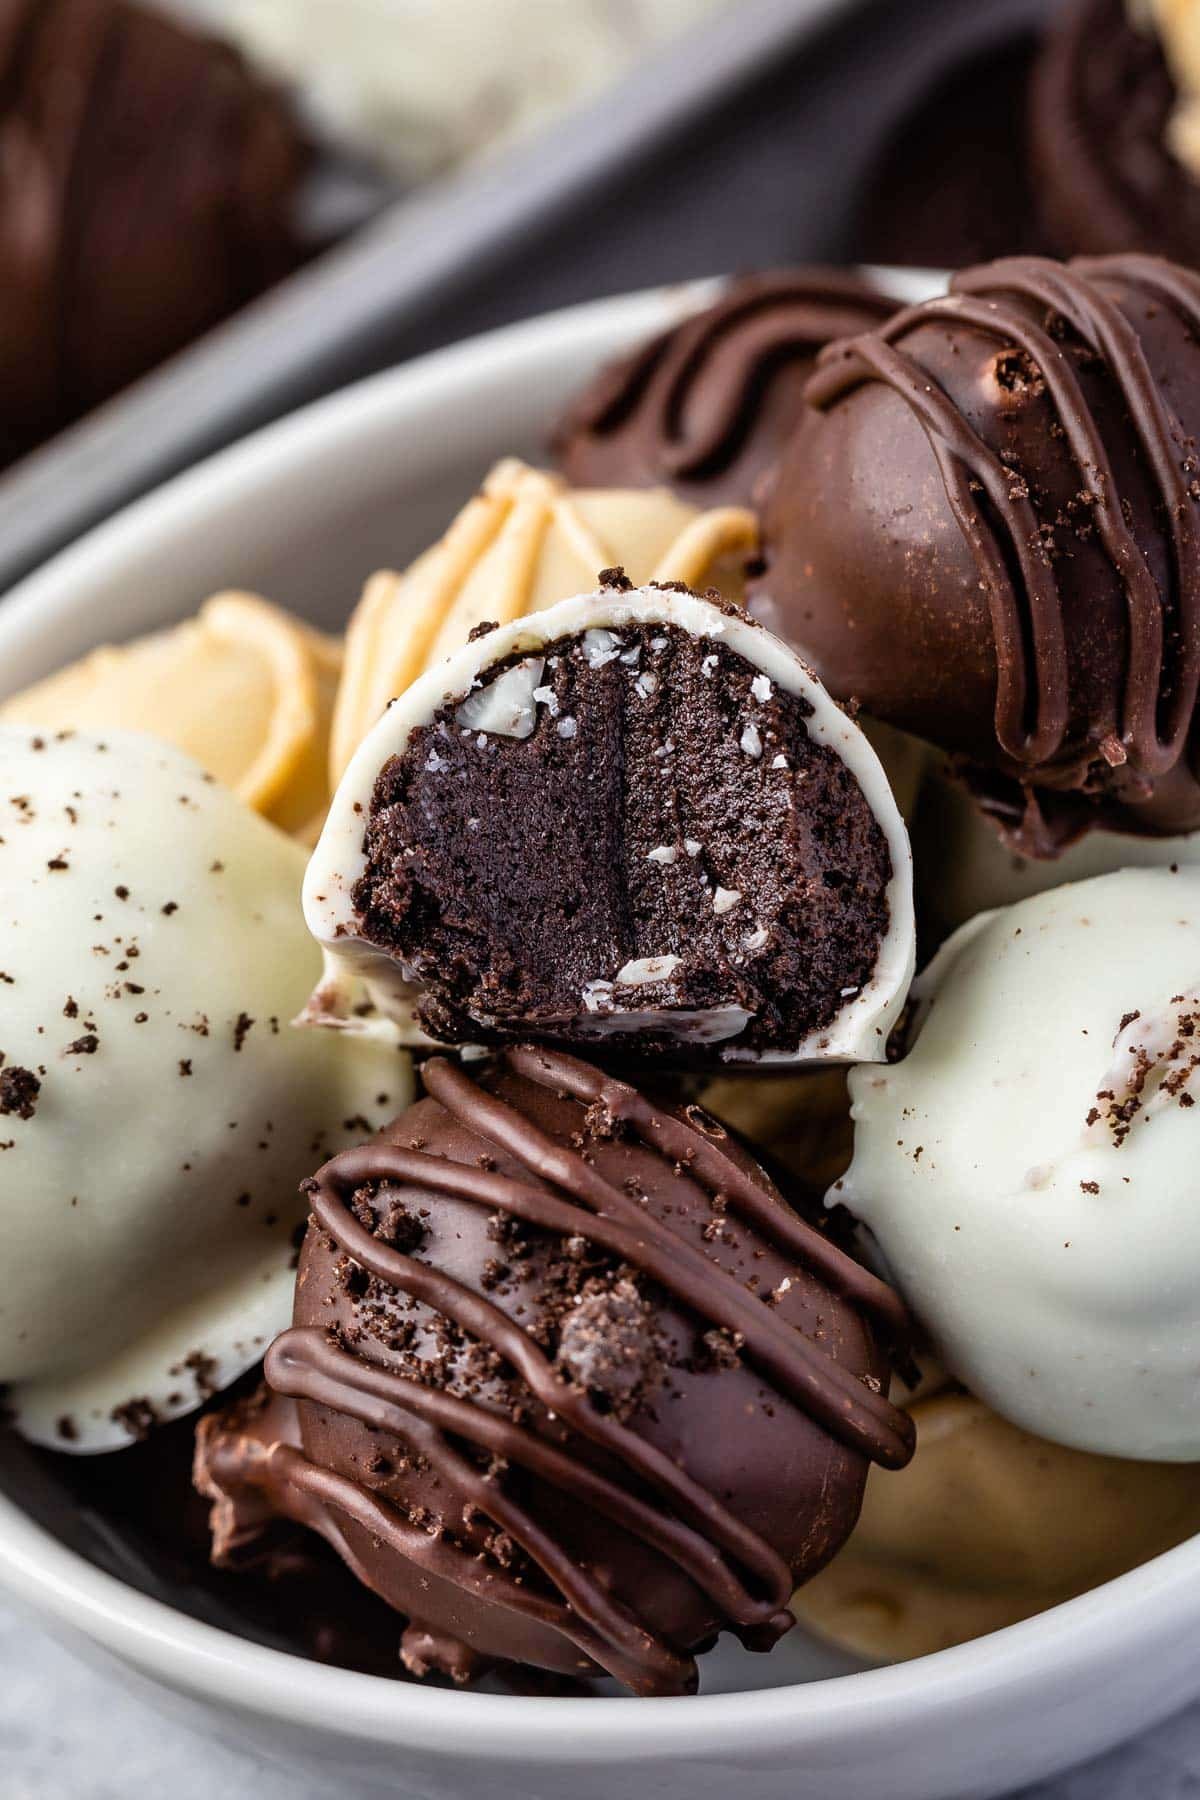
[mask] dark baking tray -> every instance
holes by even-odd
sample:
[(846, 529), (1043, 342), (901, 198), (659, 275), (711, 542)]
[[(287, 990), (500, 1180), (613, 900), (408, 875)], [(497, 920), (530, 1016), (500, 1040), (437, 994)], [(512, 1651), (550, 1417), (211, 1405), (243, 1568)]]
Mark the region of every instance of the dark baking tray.
[[(658, 57), (612, 94), (556, 126), (552, 136), (411, 199), (0, 479), (0, 590), (129, 499), (242, 433), (346, 382), (475, 331), (562, 304), (686, 277), (786, 261), (903, 260), (903, 230), (882, 231), (861, 209), (867, 178), (919, 97), (974, 55), (1030, 38), (1051, 0), (734, 0), (726, 14)], [(1020, 216), (1022, 196), (998, 178), (996, 198)]]

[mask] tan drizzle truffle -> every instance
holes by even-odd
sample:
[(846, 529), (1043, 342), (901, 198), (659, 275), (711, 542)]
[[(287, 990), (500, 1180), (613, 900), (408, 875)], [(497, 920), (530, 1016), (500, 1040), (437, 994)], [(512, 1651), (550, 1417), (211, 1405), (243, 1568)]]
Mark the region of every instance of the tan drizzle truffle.
[(105, 645), (0, 704), (0, 720), (51, 731), (69, 729), (143, 731), (183, 749), (271, 822), (311, 843), (318, 834), (329, 799), (326, 771), (331, 714), (342, 663), (341, 645), (255, 594), (228, 592), (207, 600), (195, 618), (125, 645)]

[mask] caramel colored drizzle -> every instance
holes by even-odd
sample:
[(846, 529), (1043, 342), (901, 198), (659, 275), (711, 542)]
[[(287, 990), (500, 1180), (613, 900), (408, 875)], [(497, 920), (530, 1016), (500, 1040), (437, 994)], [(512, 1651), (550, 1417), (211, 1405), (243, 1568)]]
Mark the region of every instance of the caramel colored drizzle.
[(571, 426), (600, 436), (616, 433), (646, 409), (660, 438), (663, 474), (676, 479), (702, 480), (731, 465), (741, 450), (773, 374), (781, 365), (809, 356), (831, 339), (860, 331), (874, 319), (884, 320), (894, 309), (894, 302), (873, 293), (851, 276), (833, 270), (767, 275), (739, 283), (726, 299), (655, 340), (615, 368), (587, 394)]
[[(314, 1401), (406, 1439), (522, 1548), (562, 1598), (557, 1602), (507, 1579), (488, 1580), (485, 1597), (554, 1625), (592, 1661), (642, 1692), (678, 1692), (690, 1684), (695, 1668), (600, 1587), (527, 1512), (448, 1442), (449, 1437), (499, 1456), (592, 1508), (670, 1559), (706, 1593), (745, 1640), (765, 1647), (787, 1629), (791, 1574), (782, 1557), (669, 1458), (564, 1379), (528, 1333), (490, 1300), (441, 1271), (381, 1243), (351, 1215), (345, 1200), (366, 1183), (443, 1193), (562, 1237), (581, 1236), (636, 1267), (713, 1325), (739, 1334), (745, 1358), (841, 1442), (892, 1467), (912, 1455), (909, 1419), (750, 1294), (741, 1283), (508, 1103), (478, 1087), (456, 1065), (436, 1058), (424, 1068), (427, 1091), (472, 1131), (503, 1149), (555, 1191), (414, 1149), (377, 1142), (332, 1158), (309, 1185), (313, 1216), (343, 1252), (375, 1278), (434, 1310), (502, 1355), (543, 1408), (604, 1452), (658, 1502), (653, 1503), (487, 1407), (422, 1385), (349, 1354), (312, 1326), (285, 1332), (268, 1353), (267, 1376), (276, 1392)], [(898, 1331), (905, 1320), (883, 1285), (774, 1200), (697, 1128), (651, 1107), (633, 1090), (567, 1055), (516, 1048), (506, 1058), (521, 1076), (604, 1109), (670, 1162), (681, 1162), (691, 1175), (850, 1299)], [(412, 1528), (378, 1496), (289, 1452), (287, 1479), (407, 1553)], [(442, 1539), (436, 1572), (476, 1593), (481, 1579), (477, 1559)]]
[[(1090, 499), (1098, 537), (1126, 593), (1129, 647), (1119, 707), (1119, 744), (1104, 753), (1142, 779), (1160, 775), (1176, 765), (1190, 728), (1200, 682), (1200, 545), (1172, 421), (1132, 324), (1098, 284), (1113, 279), (1180, 314), (1200, 338), (1200, 282), (1150, 257), (1127, 255), (1059, 264), (1032, 258), (1013, 258), (956, 275), (950, 295), (898, 313), (877, 331), (829, 348), (806, 390), (810, 403), (824, 409), (865, 380), (881, 380), (907, 402), (927, 434), (956, 520), (973, 553), (989, 600), (998, 674), (995, 713), (996, 736), (1004, 752), (1023, 766), (1046, 766), (1065, 756), (1070, 712), (1067, 641), (1059, 588), (1051, 561), (1041, 546), (1039, 520), (1023, 484), (974, 431), (920, 362), (901, 347), (908, 333), (932, 320), (977, 331), (1021, 350), (1039, 371)], [(1076, 338), (1101, 359), (1118, 390), (1157, 494), (1156, 512), (1169, 532), (1172, 567), (1171, 592), (1163, 594), (1126, 521), (1114, 473), (1070, 356), (1047, 330), (1030, 321), (1009, 295), (1035, 304), (1068, 325)], [(988, 520), (975, 496), (982, 491), (1000, 532)], [(1091, 735), (1098, 745), (1106, 732), (1096, 724)], [(1168, 650), (1172, 630), (1179, 652)]]

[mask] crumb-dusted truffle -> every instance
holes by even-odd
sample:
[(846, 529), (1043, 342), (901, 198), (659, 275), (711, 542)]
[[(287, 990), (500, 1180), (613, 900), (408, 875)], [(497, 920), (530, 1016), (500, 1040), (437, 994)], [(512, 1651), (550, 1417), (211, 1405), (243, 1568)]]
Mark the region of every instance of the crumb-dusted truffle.
[(1151, 257), (1121, 256), (1087, 263), (1015, 258), (957, 274), (947, 296), (904, 311), (873, 333), (828, 348), (808, 388), (809, 412), (780, 466), (764, 516), (766, 566), (750, 601), (787, 630), (834, 694), (957, 755), (974, 791), (1020, 850), (1047, 855), (1094, 824), (1164, 836), (1200, 827), (1194, 722), (1200, 652), (1200, 278)]
[(379, 1006), (404, 1022), (413, 1010), (431, 1040), (466, 1043), (528, 1036), (584, 1043), (619, 1036), (644, 1052), (728, 1059), (809, 1060), (880, 1056), (911, 972), (912, 930), (908, 842), (884, 774), (865, 739), (785, 646), (737, 612), (684, 592), (612, 586), (479, 638), (397, 701), (361, 748), (345, 777), (305, 882), (305, 913), (331, 964), (309, 1012), (315, 1022), (344, 1014), (340, 973), (361, 971)]
[(147, 737), (0, 730), (0, 1191), (3, 1195), (5, 1279), (0, 1289), (0, 1376), (19, 1429), (40, 1442), (80, 1452), (119, 1448), (160, 1421), (189, 1410), (256, 1360), (290, 1309), (298, 1182), (318, 1156), (362, 1135), (359, 1117), (385, 1119), (407, 1097), (408, 1069), (396, 1052), (291, 1030), (317, 962), (296, 904), (305, 855), (180, 753)]
[[(891, 1290), (790, 1208), (754, 1162), (698, 1107), (664, 1111), (586, 1063), (547, 1049), (515, 1048), (477, 1077), (440, 1058), (425, 1066), (427, 1096), (371, 1144), (333, 1159), (308, 1186), (313, 1213), (298, 1273), (295, 1326), (272, 1345), (266, 1365), (276, 1419), (206, 1419), (198, 1441), (197, 1481), (215, 1501), (216, 1556), (239, 1550), (275, 1515), (321, 1530), (363, 1581), (406, 1616), (405, 1661), (465, 1679), (496, 1658), (586, 1677), (606, 1670), (640, 1693), (685, 1693), (696, 1685), (693, 1652), (726, 1628), (765, 1650), (789, 1627), (789, 1586), (824, 1565), (853, 1526), (869, 1461), (900, 1467), (912, 1452), (910, 1422), (885, 1399), (889, 1373), (878, 1342), (904, 1331), (904, 1309)], [(420, 1242), (392, 1245), (395, 1212), (421, 1222)], [(716, 1335), (727, 1353), (713, 1357), (705, 1341)]]
[(893, 1065), (851, 1072), (855, 1135), (853, 1162), (831, 1193), (865, 1222), (948, 1371), (997, 1412), (1028, 1431), (1083, 1450), (1164, 1461), (1200, 1461), (1195, 1374), (1200, 1347), (1200, 1217), (1194, 1204), (1196, 1159), (1200, 1146), (1200, 870), (1128, 870), (1064, 886), (971, 921), (946, 943), (917, 983), (907, 1053)]
[(1193, 267), (1200, 258), (1200, 176), (1197, 169), (1195, 97), (1180, 90), (1170, 54), (1174, 37), (1187, 38), (1189, 6), (1141, 5), (1138, 0), (1072, 0), (1049, 27), (1031, 78), (1029, 110), (1029, 146), (1033, 196), (1054, 247), (1064, 254), (1103, 254), (1137, 250), (1171, 257)]
[(0, 352), (0, 390), (4, 395), (0, 464), (18, 456), (173, 353), (295, 267), (300, 253), (292, 214), (309, 153), (287, 100), (253, 74), (233, 49), (153, 10), (121, 0), (10, 0), (0, 16), (0, 262), (6, 296), (6, 325)]
[(573, 403), (554, 435), (557, 457), (569, 479), (580, 486), (669, 486), (682, 497), (704, 506), (751, 503), (758, 480), (786, 443), (802, 409), (803, 388), (818, 350), (831, 339), (858, 333), (887, 318), (897, 304), (851, 271), (813, 267), (764, 272), (734, 282), (711, 304), (604, 369)]

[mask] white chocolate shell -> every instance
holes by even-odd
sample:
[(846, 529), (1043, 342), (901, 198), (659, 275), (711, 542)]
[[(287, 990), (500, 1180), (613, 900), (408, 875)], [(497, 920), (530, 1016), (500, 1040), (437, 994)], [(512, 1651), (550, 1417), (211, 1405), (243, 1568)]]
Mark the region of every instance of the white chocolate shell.
[(288, 1023), (316, 976), (318, 959), (296, 906), (305, 853), (174, 748), (143, 735), (42, 734), (0, 726), (0, 1198), (3, 1202), (5, 1275), (0, 1291), (0, 1376), (19, 1429), (35, 1440), (65, 1451), (107, 1451), (130, 1443), (144, 1421), (177, 1418), (250, 1367), (291, 1316), (295, 1230), (306, 1214), (298, 1183), (333, 1152), (370, 1134), (411, 1100), (410, 1061), (382, 1047), (293, 1030)]
[[(363, 936), (352, 895), (365, 867), (363, 836), (376, 779), (385, 762), (403, 751), (414, 731), (432, 722), (443, 705), (480, 691), (486, 670), (517, 655), (523, 659), (506, 676), (505, 704), (516, 724), (537, 701), (542, 651), (557, 641), (590, 632), (597, 659), (607, 655), (605, 633), (660, 623), (726, 645), (783, 691), (803, 698), (812, 709), (805, 726), (814, 741), (830, 748), (849, 769), (882, 831), (890, 853), (889, 920), (870, 979), (846, 998), (834, 1020), (791, 1049), (757, 1052), (733, 1042), (749, 1020), (741, 1008), (717, 1007), (703, 1015), (648, 1012), (638, 990), (645, 982), (621, 985), (629, 970), (596, 968), (578, 1022), (593, 1035), (672, 1028), (682, 1037), (716, 1045), (720, 1061), (791, 1064), (884, 1060), (888, 1032), (905, 1000), (915, 961), (911, 857), (907, 834), (884, 770), (862, 731), (835, 703), (795, 652), (751, 619), (692, 594), (653, 587), (624, 591), (614, 587), (569, 599), (476, 638), (405, 689), (361, 744), (340, 784), (304, 882), (305, 921), (325, 953), (325, 974), (304, 1015), (306, 1022), (354, 1032), (383, 1033), (406, 1043), (428, 1042), (413, 1025), (413, 974)], [(363, 987), (374, 1010), (363, 1012)]]

